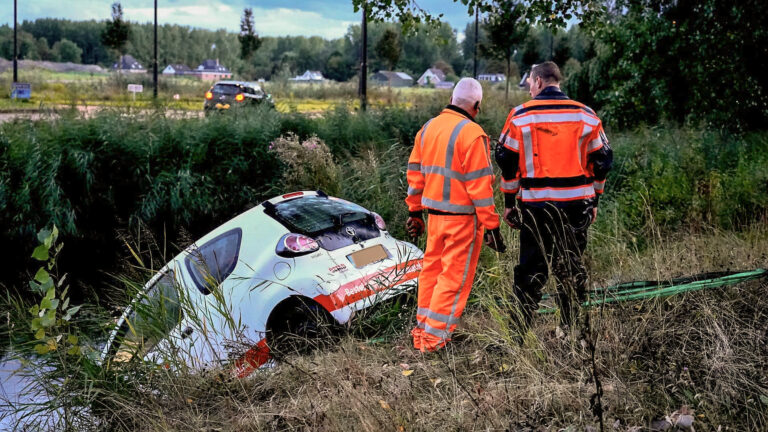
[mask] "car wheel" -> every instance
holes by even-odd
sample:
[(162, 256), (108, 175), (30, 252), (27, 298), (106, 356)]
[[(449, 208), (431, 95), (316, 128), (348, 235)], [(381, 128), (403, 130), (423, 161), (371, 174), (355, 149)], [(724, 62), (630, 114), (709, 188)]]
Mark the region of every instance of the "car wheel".
[(273, 356), (277, 359), (292, 354), (307, 354), (317, 349), (332, 345), (338, 338), (339, 331), (331, 315), (319, 304), (309, 299), (296, 296), (290, 298), (277, 306), (270, 315), (267, 325), (267, 343)]

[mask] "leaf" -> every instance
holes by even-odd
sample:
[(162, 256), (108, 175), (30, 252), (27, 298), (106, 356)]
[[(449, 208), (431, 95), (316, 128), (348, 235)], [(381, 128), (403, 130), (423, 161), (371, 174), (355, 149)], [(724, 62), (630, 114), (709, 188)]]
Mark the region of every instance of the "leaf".
[(49, 258), (49, 249), (43, 245), (38, 245), (33, 252), (32, 257), (33, 258), (39, 261), (47, 261)]
[(78, 305), (68, 309), (64, 317), (62, 318), (66, 321), (69, 321), (73, 316), (76, 313), (80, 310), (81, 306), (82, 305)]
[(76, 335), (70, 334), (67, 337), (67, 342), (72, 345), (76, 345), (78, 342), (78, 338)]
[(33, 281), (29, 281), (29, 286), (33, 293), (39, 293), (44, 291), (41, 286), (37, 283)]
[(46, 344), (36, 344), (34, 348), (36, 353), (40, 355), (44, 355), (48, 353), (50, 350), (49, 351), (49, 346)]
[(760, 400), (764, 405), (768, 406), (768, 396), (764, 395), (760, 395)]
[(401, 372), (402, 375), (407, 377), (413, 374), (414, 370), (408, 369), (410, 370), (405, 370)]
[(52, 338), (47, 341), (47, 344), (49, 351), (55, 351), (57, 348), (57, 343), (55, 339)]
[(33, 330), (37, 330), (42, 328), (41, 319), (39, 316), (38, 318), (34, 318), (31, 322), (31, 329)]
[(78, 346), (72, 346), (67, 350), (67, 354), (70, 355), (76, 355), (80, 353), (80, 347)]
[(437, 379), (433, 379), (429, 380), (433, 383), (434, 388), (435, 387), (442, 382), (442, 379), (440, 378), (435, 378)]
[(504, 363), (499, 367), (500, 372), (505, 372), (509, 370), (511, 365)]
[(64, 300), (62, 307), (62, 309), (64, 309), (66, 310), (68, 306), (70, 301), (69, 297), (66, 297)]
[(36, 340), (40, 340), (44, 338), (45, 336), (45, 330), (42, 328), (40, 328), (35, 334), (34, 336)]
[(52, 304), (51, 299), (50, 299), (46, 297), (41, 301), (40, 306), (41, 309), (50, 309), (53, 307)]
[(52, 287), (48, 289), (45, 296), (45, 299), (51, 299), (55, 298), (55, 289), (56, 288)]
[(382, 408), (386, 410), (391, 410), (391, 408), (389, 404), (385, 401), (383, 400), (379, 400), (379, 402)]
[(44, 267), (40, 267), (34, 277), (34, 280), (41, 283), (44, 283), (51, 278), (49, 274), (45, 269)]
[(37, 237), (39, 243), (45, 243), (47, 239), (51, 237), (52, 231), (44, 228), (45, 229), (42, 229), (38, 232)]
[(54, 310), (48, 310), (41, 319), (41, 326), (45, 328), (51, 327), (55, 322), (55, 315), (56, 311)]
[(40, 310), (39, 305), (34, 305), (28, 310), (31, 315), (36, 316), (39, 312)]

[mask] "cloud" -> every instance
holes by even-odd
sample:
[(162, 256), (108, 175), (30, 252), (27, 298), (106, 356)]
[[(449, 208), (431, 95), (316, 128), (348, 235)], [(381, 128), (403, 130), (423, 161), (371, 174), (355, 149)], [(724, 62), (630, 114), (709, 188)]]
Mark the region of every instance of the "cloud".
[[(273, 8), (269, 9), (253, 7), (255, 27), (258, 33), (263, 36), (278, 36), (291, 35), (320, 36), (326, 38), (337, 38), (344, 35), (352, 21), (327, 17), (317, 12), (286, 8)], [(215, 4), (171, 7), (158, 7), (158, 20), (161, 24), (168, 23), (211, 29), (218, 29), (222, 28), (235, 32), (239, 31), (239, 26), (242, 10), (220, 3)], [(153, 7), (144, 8), (125, 8), (125, 16), (127, 20), (142, 22), (153, 22)]]

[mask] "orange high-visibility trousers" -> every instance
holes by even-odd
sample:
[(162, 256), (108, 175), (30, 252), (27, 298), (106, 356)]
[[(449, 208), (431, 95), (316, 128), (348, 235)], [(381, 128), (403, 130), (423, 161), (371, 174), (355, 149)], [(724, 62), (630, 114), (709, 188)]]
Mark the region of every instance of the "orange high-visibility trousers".
[(449, 340), (462, 314), (471, 290), (479, 256), (483, 243), (484, 227), (479, 223), (477, 215), (440, 215), (430, 214), (428, 218), (428, 239), (421, 272), (419, 277), (417, 323), (412, 332), (414, 348), (424, 351), (434, 351), (442, 347)]

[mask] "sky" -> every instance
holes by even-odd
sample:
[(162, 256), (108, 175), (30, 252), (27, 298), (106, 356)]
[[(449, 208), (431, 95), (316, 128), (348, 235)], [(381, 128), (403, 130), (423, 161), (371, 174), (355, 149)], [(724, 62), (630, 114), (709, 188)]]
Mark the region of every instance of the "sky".
[[(360, 14), (353, 12), (352, 0), (225, 0), (158, 0), (158, 20), (160, 24), (170, 23), (215, 30), (222, 28), (235, 32), (239, 30), (239, 21), (244, 7), (251, 7), (254, 12), (256, 29), (261, 36), (280, 36), (289, 35), (320, 36), (326, 38), (337, 38), (344, 35), (349, 25), (359, 23)], [(18, 0), (18, 22), (40, 18), (60, 18), (74, 20), (104, 20), (110, 18), (110, 6), (113, 0)], [(459, 2), (447, 0), (418, 0), (417, 5), (435, 15), (443, 13), (442, 20), (451, 24), (462, 39), (465, 26), (473, 18), (467, 15), (467, 8)], [(139, 22), (153, 22), (153, 0), (121, 0), (126, 20)], [(0, 0), (0, 24), (13, 24), (13, 0)]]

